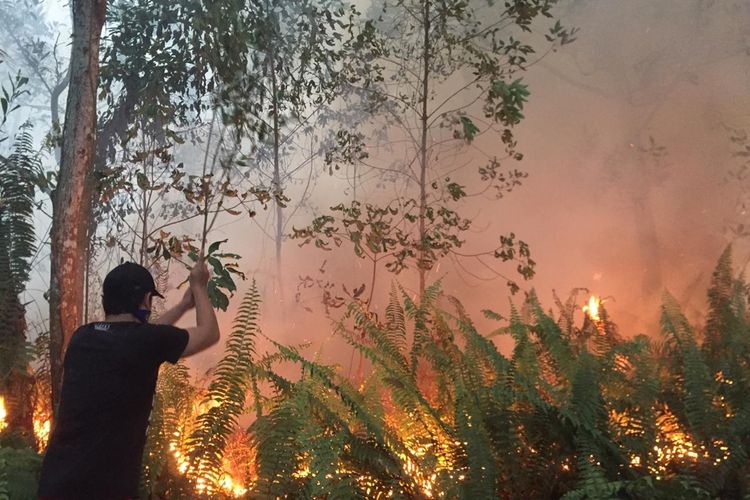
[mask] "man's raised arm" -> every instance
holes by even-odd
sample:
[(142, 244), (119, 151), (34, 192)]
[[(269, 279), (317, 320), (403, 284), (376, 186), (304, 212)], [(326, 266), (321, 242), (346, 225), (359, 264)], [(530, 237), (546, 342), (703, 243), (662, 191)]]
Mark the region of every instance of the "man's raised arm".
[(220, 337), (217, 319), (207, 293), (207, 286), (209, 278), (209, 272), (205, 260), (201, 258), (192, 268), (189, 276), (190, 288), (195, 305), (196, 317), (196, 327), (188, 328), (189, 338), (186, 348), (181, 356), (185, 357), (198, 353), (217, 343)]

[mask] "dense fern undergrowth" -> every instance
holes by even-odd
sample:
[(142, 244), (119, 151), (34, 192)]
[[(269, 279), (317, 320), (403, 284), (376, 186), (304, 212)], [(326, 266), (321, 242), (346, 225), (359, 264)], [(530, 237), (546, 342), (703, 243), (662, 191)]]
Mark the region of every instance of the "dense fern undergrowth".
[[(708, 294), (709, 310), (705, 327), (696, 332), (671, 296), (663, 297), (661, 335), (623, 338), (602, 308), (597, 315), (573, 317), (580, 310), (575, 297), (557, 303), (557, 313), (544, 309), (533, 293), (506, 318), (485, 310), (499, 324), (495, 331), (481, 334), (458, 300), (441, 292), (439, 283), (429, 288), (418, 304), (395, 284), (383, 318), (370, 313), (362, 303), (352, 303), (337, 331), (371, 363), (367, 378), (354, 384), (338, 368), (311, 361), (301, 354), (301, 348), (274, 343), (275, 352), (258, 354), (260, 297), (254, 284), (245, 297), (226, 345), (226, 351), (206, 388), (198, 387), (184, 365), (165, 366), (160, 376), (144, 464), (143, 498), (430, 498), (750, 498), (750, 322), (747, 285), (733, 276), (729, 249), (719, 259)], [(15, 487), (11, 454), (0, 452), (0, 491)], [(492, 339), (507, 334), (515, 341), (512, 356), (501, 355)], [(279, 362), (295, 363), (301, 371), (296, 379), (284, 378), (275, 368)]]

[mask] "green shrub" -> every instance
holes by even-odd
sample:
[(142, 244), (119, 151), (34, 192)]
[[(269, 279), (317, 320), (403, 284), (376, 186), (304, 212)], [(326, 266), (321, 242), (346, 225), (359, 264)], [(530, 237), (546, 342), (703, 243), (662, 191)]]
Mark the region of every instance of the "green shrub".
[(0, 447), (0, 500), (33, 500), (37, 498), (37, 486), (41, 463), (41, 456), (29, 448), (18, 449), (6, 447)]

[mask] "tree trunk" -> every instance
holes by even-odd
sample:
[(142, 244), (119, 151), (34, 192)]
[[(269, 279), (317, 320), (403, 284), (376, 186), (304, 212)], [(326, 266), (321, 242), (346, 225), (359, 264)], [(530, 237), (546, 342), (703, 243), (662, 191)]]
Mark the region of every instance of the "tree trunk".
[(132, 77), (126, 77), (124, 84), (125, 97), (118, 102), (108, 121), (97, 125), (98, 129), (95, 140), (94, 174), (87, 177), (87, 191), (89, 209), (85, 210), (86, 221), (82, 224), (86, 231), (87, 252), (86, 259), (84, 306), (84, 322), (89, 322), (91, 276), (89, 272), (96, 257), (96, 250), (93, 239), (98, 228), (96, 208), (99, 200), (99, 177), (98, 173), (102, 173), (115, 158), (116, 150), (115, 145), (122, 143), (126, 136), (133, 112), (137, 102), (137, 90)]
[(646, 297), (651, 297), (655, 294), (660, 292), (663, 285), (659, 237), (653, 212), (650, 207), (648, 200), (648, 191), (634, 196), (633, 200), (635, 223), (637, 234), (637, 240), (641, 255), (641, 260), (644, 267), (642, 282), (642, 290)]
[(57, 187), (53, 196), (53, 217), (51, 235), (50, 324), (50, 351), (53, 411), (57, 411), (62, 380), (62, 364), (65, 348), (73, 332), (81, 323), (83, 308), (84, 273), (87, 242), (87, 224), (90, 210), (89, 179), (93, 171), (96, 128), (96, 100), (99, 71), (99, 45), (106, 12), (106, 0), (72, 0), (71, 5), (73, 16), (72, 45), (70, 63), (70, 78), (64, 126), (60, 168)]
[(425, 261), (427, 240), (426, 235), (426, 223), (427, 197), (426, 193), (427, 183), (427, 172), (428, 112), (429, 84), (430, 53), (429, 48), (430, 24), (430, 0), (424, 1), (423, 19), (424, 35), (422, 60), (423, 66), (422, 97), (422, 109), (420, 118), (421, 126), (420, 155), (420, 187), (419, 210), (419, 244), (418, 253), (419, 293), (420, 300), (424, 294), (428, 265)]
[(284, 305), (282, 254), (283, 232), (283, 225), (284, 219), (283, 208), (280, 202), (282, 193), (282, 185), (280, 167), (280, 121), (278, 105), (278, 96), (277, 77), (275, 63), (275, 58), (272, 54), (270, 71), (272, 82), (272, 101), (273, 105), (272, 109), (273, 121), (273, 181), (276, 197), (275, 257), (276, 265), (276, 280), (278, 288), (279, 298), (282, 305), (282, 312)]

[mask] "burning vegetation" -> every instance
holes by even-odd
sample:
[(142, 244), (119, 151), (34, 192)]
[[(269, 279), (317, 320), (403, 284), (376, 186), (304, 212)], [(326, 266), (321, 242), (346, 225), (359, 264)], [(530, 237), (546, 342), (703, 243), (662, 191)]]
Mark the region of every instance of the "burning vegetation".
[[(487, 310), (486, 316), (507, 324), (494, 333), (513, 337), (515, 346), (509, 358), (500, 353), (490, 338), (480, 334), (460, 303), (433, 284), (418, 303), (395, 285), (382, 322), (359, 301), (352, 304), (337, 331), (371, 362), (370, 375), (356, 386), (336, 368), (307, 360), (297, 348), (275, 343), (276, 352), (259, 354), (254, 347), (259, 335), (259, 295), (254, 286), (245, 296), (222, 358), (205, 389), (194, 384), (184, 364), (165, 366), (160, 374), (144, 464), (143, 495), (152, 498), (246, 498), (264, 494), (284, 498), (337, 496), (375, 498), (554, 498), (617, 497), (628, 498), (741, 497), (750, 491), (744, 474), (750, 443), (748, 394), (750, 339), (746, 310), (747, 286), (733, 278), (728, 250), (717, 265), (709, 295), (710, 310), (702, 343), (670, 296), (664, 298), (661, 339), (639, 336), (624, 341), (596, 296), (580, 307), (574, 295), (565, 303), (559, 301), (559, 320), (544, 310), (533, 292), (507, 319)], [(45, 406), (34, 410), (34, 430), (41, 451), (49, 433), (49, 412)], [(297, 364), (302, 371), (297, 381), (282, 377), (274, 368), (282, 361)], [(4, 397), (0, 397), (0, 427), (6, 429), (8, 418)], [(568, 321), (583, 310), (583, 321)]]
[(5, 398), (2, 396), (0, 396), (0, 431), (4, 430), (7, 426), (7, 410), (5, 404)]
[[(559, 321), (554, 319), (531, 293), (521, 309), (513, 309), (501, 334), (511, 335), (516, 345), (510, 358), (502, 355), (489, 338), (480, 334), (458, 301), (441, 293), (438, 284), (428, 288), (420, 304), (394, 286), (383, 322), (367, 312), (361, 303), (352, 304), (338, 331), (373, 364), (371, 374), (356, 387), (336, 368), (309, 361), (295, 348), (277, 344), (275, 353), (259, 355), (254, 346), (259, 334), (259, 296), (254, 286), (244, 299), (222, 358), (207, 389), (195, 386), (185, 365), (165, 366), (160, 376), (144, 464), (144, 496), (167, 498), (245, 498), (255, 494), (294, 497), (439, 498), (593, 497), (620, 496), (625, 498), (740, 497), (750, 491), (745, 476), (738, 474), (746, 465), (750, 434), (747, 428), (750, 339), (746, 312), (747, 288), (732, 278), (730, 256), (726, 251), (714, 273), (705, 341), (701, 344), (674, 301), (667, 295), (662, 308), (662, 338), (640, 336), (622, 341), (595, 295), (581, 308), (585, 315), (581, 327), (570, 321), (578, 307), (574, 296), (561, 306)], [(33, 429), (40, 450), (44, 450), (50, 424), (48, 408), (36, 404)], [(296, 363), (302, 370), (298, 381), (287, 380), (273, 370), (281, 360)], [(0, 396), (0, 428), (6, 429), (8, 418), (4, 397)], [(500, 315), (486, 310), (486, 316), (504, 322)], [(250, 420), (247, 431), (239, 423)]]
[(600, 321), (599, 310), (601, 302), (599, 298), (592, 294), (587, 304), (582, 307), (583, 312), (593, 321)]
[[(747, 429), (750, 338), (745, 311), (746, 288), (732, 278), (728, 251), (714, 272), (708, 328), (715, 333), (701, 344), (672, 298), (666, 296), (662, 310), (663, 333), (659, 340), (643, 336), (622, 340), (600, 301), (593, 296), (582, 309), (573, 298), (561, 306), (559, 321), (546, 312), (533, 294), (505, 320), (488, 310), (485, 314), (508, 325), (497, 331), (512, 337), (516, 345), (510, 358), (501, 354), (489, 338), (480, 334), (458, 301), (442, 294), (438, 285), (428, 288), (420, 304), (394, 286), (383, 322), (367, 312), (361, 303), (352, 304), (338, 331), (372, 363), (372, 372), (361, 385), (354, 386), (337, 368), (309, 361), (295, 348), (276, 343), (276, 352), (261, 355), (254, 350), (259, 331), (259, 297), (254, 288), (245, 297), (223, 357), (207, 389), (195, 387), (184, 365), (164, 367), (160, 377), (144, 467), (144, 494), (170, 498), (188, 497), (239, 498), (265, 494), (280, 497), (452, 498), (585, 497), (621, 496), (625, 498), (738, 497), (747, 493), (749, 485), (739, 471), (746, 466), (750, 434)], [(273, 370), (280, 361), (295, 362), (302, 370), (298, 381), (289, 380)], [(586, 313), (581, 327), (567, 320), (579, 309)]]

